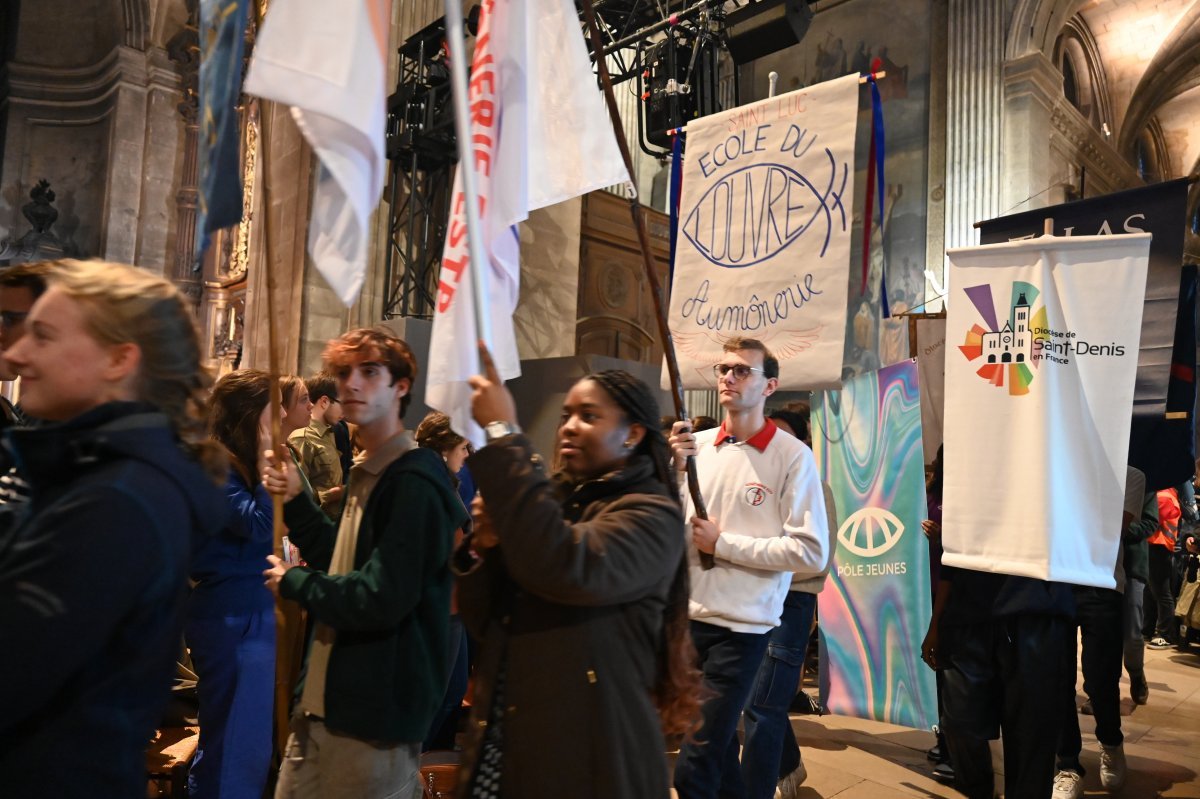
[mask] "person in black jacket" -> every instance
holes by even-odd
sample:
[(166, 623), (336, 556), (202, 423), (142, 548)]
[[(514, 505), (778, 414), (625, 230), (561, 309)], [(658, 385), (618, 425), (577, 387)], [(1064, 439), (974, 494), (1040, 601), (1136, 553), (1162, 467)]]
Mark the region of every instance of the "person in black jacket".
[(469, 459), (483, 498), (476, 503), (476, 529), (468, 544), (482, 561), (475, 570), (465, 569), (467, 552), (458, 553), (460, 611), (471, 633), (482, 640), (476, 671), (470, 743), (461, 773), (460, 797), (665, 799), (670, 793), (665, 738), (689, 733), (699, 721), (700, 676), (688, 629), (684, 525), (667, 445), (660, 430), (658, 406), (648, 386), (624, 371), (605, 371), (579, 380), (566, 396), (558, 436), (559, 480), (544, 475), (528, 440), (517, 431), (512, 399), (485, 355), (489, 376), (474, 378), (473, 416), (488, 432), (489, 444)]
[(224, 457), (203, 443), (202, 405), (210, 379), (201, 365), (199, 338), (186, 303), (171, 284), (129, 265), (60, 261), (49, 276), (50, 288), (30, 310), (26, 335), (4, 355), (23, 380), (22, 401), (29, 413), (47, 422), (42, 428), (9, 430), (4, 448), (32, 486), (32, 501), (14, 506), (0, 545), (0, 749), (0, 791), (7, 797), (130, 797), (144, 795), (146, 785), (144, 751), (167, 701), (178, 647), (191, 537), (221, 527), (225, 505), (215, 482), (224, 472)]

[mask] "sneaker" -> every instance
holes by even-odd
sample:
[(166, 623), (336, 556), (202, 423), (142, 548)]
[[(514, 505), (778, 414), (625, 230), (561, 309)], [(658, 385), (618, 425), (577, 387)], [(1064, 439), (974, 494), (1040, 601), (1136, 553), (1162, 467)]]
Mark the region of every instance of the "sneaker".
[(1122, 745), (1109, 746), (1101, 744), (1100, 777), (1102, 786), (1110, 791), (1120, 789), (1125, 782), (1127, 771), (1126, 760)]
[(774, 795), (776, 799), (795, 799), (799, 794), (800, 787), (807, 778), (807, 772), (802, 760), (798, 767), (783, 778), (778, 784)]
[(1149, 640), (1149, 641), (1145, 646), (1150, 649), (1161, 650), (1167, 649), (1171, 647), (1171, 643), (1165, 638), (1161, 636), (1155, 636)]
[(1131, 676), (1130, 681), (1130, 695), (1135, 705), (1146, 705), (1149, 693), (1148, 685), (1144, 673), (1136, 676)]
[(1083, 795), (1082, 775), (1072, 770), (1059, 770), (1056, 775), (1053, 784), (1052, 799), (1080, 799)]
[(1079, 713), (1085, 715), (1094, 715), (1094, 712), (1091, 700), (1087, 699), (1079, 708)]
[(932, 770), (932, 775), (934, 779), (942, 783), (949, 784), (954, 782), (955, 774), (952, 766), (949, 761), (944, 761), (936, 764)]

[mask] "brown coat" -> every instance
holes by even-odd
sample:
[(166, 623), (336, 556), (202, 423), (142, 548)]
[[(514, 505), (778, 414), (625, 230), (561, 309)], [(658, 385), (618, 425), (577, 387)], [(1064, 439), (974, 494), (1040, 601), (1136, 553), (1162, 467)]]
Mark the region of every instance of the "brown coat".
[(549, 480), (536, 465), (530, 443), (522, 436), (511, 436), (482, 449), (469, 462), (502, 545), (486, 553), (482, 567), (458, 580), (460, 610), (470, 632), (483, 642), (477, 663), (469, 744), (460, 783), (460, 796), (467, 796), (488, 718), (497, 673), (504, 664), (503, 796), (525, 798), (662, 799), (670, 794), (665, 745), (652, 695), (663, 650), (662, 631), (668, 591), (684, 552), (684, 525), (678, 502), (654, 476), (651, 462), (640, 457), (621, 471), (567, 489)]

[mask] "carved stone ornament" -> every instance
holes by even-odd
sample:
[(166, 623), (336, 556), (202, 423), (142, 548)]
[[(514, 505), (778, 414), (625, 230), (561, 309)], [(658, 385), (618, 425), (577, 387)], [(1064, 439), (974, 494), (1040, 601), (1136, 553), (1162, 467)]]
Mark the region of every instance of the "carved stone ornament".
[(81, 253), (70, 243), (64, 244), (50, 229), (58, 218), (58, 211), (52, 205), (55, 199), (55, 194), (47, 180), (42, 179), (30, 192), (31, 201), (22, 207), (22, 214), (33, 228), (17, 240), (8, 239), (0, 240), (0, 262), (5, 264), (34, 262), (65, 257), (78, 257)]

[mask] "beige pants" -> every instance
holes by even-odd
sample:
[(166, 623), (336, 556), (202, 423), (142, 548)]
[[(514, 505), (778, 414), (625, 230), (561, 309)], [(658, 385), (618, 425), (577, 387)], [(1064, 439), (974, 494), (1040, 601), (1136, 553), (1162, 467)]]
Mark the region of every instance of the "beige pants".
[(419, 776), (420, 743), (403, 743), (392, 745), (375, 744), (328, 730), (321, 721), (298, 714), (292, 718), (291, 729), (275, 793), (277, 799), (420, 799), (422, 792)]

